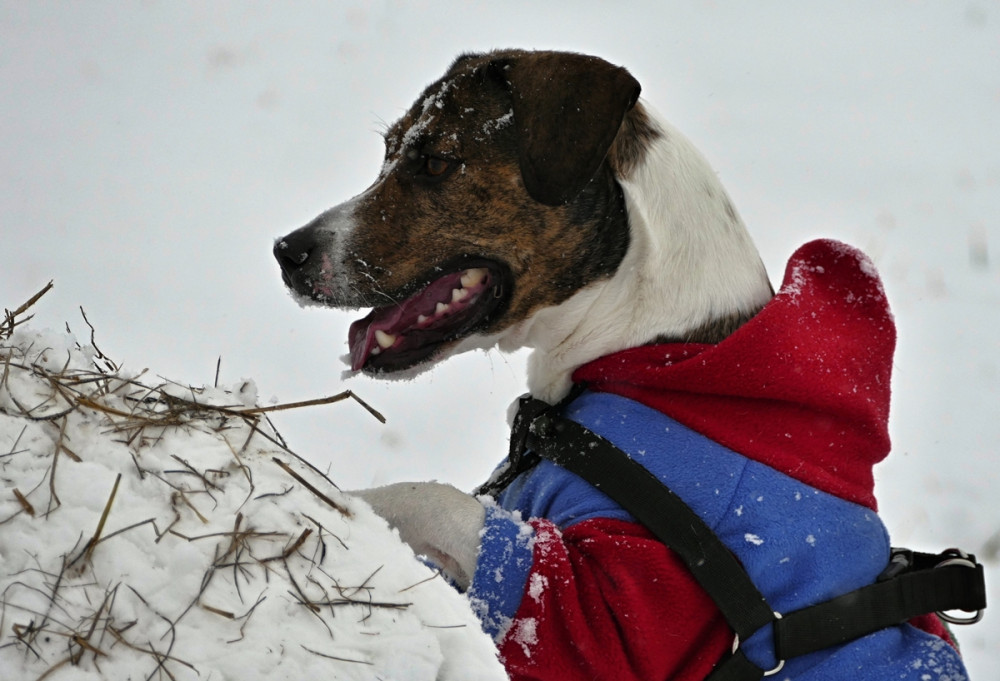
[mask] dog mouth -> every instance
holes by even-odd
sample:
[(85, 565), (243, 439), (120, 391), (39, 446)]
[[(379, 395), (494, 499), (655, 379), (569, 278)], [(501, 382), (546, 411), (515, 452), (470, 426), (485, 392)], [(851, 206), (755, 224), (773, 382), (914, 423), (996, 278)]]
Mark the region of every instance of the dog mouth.
[(467, 262), (465, 267), (436, 278), (416, 293), (398, 303), (374, 309), (365, 317), (352, 323), (349, 330), (349, 354), (352, 370), (378, 373), (404, 370), (428, 360), (445, 347), (486, 327), (502, 310), (509, 297), (506, 270), (493, 261)]

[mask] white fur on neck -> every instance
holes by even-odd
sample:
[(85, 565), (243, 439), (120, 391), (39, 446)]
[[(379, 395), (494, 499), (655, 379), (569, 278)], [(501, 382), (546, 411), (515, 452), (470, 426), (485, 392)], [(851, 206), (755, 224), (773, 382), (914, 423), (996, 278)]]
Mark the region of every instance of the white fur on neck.
[(541, 310), (500, 338), (500, 349), (533, 348), (528, 365), (528, 389), (535, 397), (551, 402), (558, 401), (570, 388), (573, 369), (609, 353), (648, 343), (660, 336), (681, 336), (717, 318), (760, 308), (769, 298), (772, 291), (758, 253), (718, 178), (703, 156), (684, 136), (657, 116), (644, 102), (652, 123), (662, 134), (650, 145), (644, 160), (628, 178), (619, 178), (628, 210), (631, 243), (624, 259), (613, 278), (592, 284), (558, 306)]

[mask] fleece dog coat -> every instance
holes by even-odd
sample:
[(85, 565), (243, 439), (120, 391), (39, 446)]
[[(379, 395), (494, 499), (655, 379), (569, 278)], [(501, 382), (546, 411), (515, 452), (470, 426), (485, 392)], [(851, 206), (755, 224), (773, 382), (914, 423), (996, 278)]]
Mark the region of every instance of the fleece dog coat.
[[(882, 286), (869, 260), (852, 248), (827, 240), (804, 245), (791, 257), (780, 292), (758, 315), (719, 345), (673, 344), (643, 346), (604, 357), (578, 369), (573, 378), (588, 387), (563, 413), (613, 443), (663, 481), (706, 521), (743, 565), (773, 608), (788, 613), (870, 584), (889, 563), (889, 537), (876, 512), (872, 467), (889, 453), (887, 423), (895, 329)], [(612, 500), (567, 470), (545, 460), (516, 478), (488, 507), (479, 560), (469, 593), (486, 630), (494, 636), (512, 679), (670, 679), (680, 681), (703, 679), (733, 643), (733, 635), (712, 602), (673, 553)], [(936, 617), (875, 632), (855, 641), (787, 661), (777, 679), (937, 680), (967, 678), (961, 662)], [(765, 670), (776, 666), (769, 626), (741, 644), (749, 659)]]

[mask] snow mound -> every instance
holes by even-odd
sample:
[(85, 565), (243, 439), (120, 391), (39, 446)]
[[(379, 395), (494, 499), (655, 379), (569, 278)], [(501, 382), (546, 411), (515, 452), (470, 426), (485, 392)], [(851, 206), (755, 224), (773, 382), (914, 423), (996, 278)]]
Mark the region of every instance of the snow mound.
[(233, 389), (193, 388), (123, 372), (92, 345), (81, 348), (69, 334), (31, 331), (23, 326), (0, 337), (0, 665), (5, 680), (211, 679), (506, 679), (493, 643), (482, 631), (465, 598), (423, 564), (364, 503), (341, 494), (331, 481), (287, 450), (256, 406), (256, 390), (249, 380)]

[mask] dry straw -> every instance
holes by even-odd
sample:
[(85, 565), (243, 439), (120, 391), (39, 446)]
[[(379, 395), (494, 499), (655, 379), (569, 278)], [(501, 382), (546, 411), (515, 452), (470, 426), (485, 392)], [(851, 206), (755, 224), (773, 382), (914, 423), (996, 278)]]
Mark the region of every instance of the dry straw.
[[(233, 641), (240, 640), (265, 596), (249, 597), (241, 612), (214, 604), (205, 595), (210, 585), (223, 574), (244, 600), (243, 590), (277, 573), (287, 580), (292, 598), (324, 626), (335, 608), (403, 609), (408, 603), (372, 600), (369, 578), (354, 586), (345, 586), (323, 569), (329, 542), (344, 543), (321, 522), (306, 514), (310, 526), (300, 531), (249, 526), (242, 512), (233, 515), (230, 530), (200, 534), (180, 531), (182, 517), (209, 522), (199, 508), (214, 503), (232, 487), (232, 475), (174, 455), (176, 469), (156, 469), (143, 463), (143, 452), (175, 429), (194, 429), (217, 434), (226, 442), (243, 482), (239, 489), (250, 501), (287, 493), (256, 494), (251, 469), (243, 462), (252, 441), (262, 437), (274, 463), (287, 474), (289, 488), (299, 484), (336, 513), (349, 514), (349, 510), (318, 487), (337, 488), (322, 472), (289, 450), (267, 417), (272, 412), (353, 400), (383, 423), (384, 417), (350, 391), (324, 398), (265, 407), (211, 404), (200, 399), (203, 390), (167, 382), (150, 382), (144, 373), (129, 377), (97, 347), (90, 321), (92, 369), (56, 369), (37, 361), (44, 349), (16, 347), (8, 343), (17, 328), (32, 318), (31, 309), (52, 287), (51, 282), (15, 310), (5, 309), (0, 325), (0, 413), (24, 420), (23, 436), (29, 426), (47, 429), (55, 444), (45, 458), (44, 474), (36, 482), (21, 480), (1, 493), (16, 502), (13, 513), (0, 518), (0, 530), (15, 518), (30, 517), (32, 523), (60, 522), (60, 492), (73, 476), (64, 469), (84, 461), (67, 436), (67, 425), (75, 416), (100, 422), (103, 433), (126, 445), (132, 461), (125, 460), (110, 491), (105, 488), (103, 512), (90, 534), (63, 548), (60, 566), (41, 565), (16, 577), (0, 595), (0, 648), (16, 648), (40, 681), (67, 667), (90, 660), (93, 666), (126, 649), (147, 662), (135, 678), (177, 679), (177, 673), (197, 671), (174, 647), (178, 625), (195, 607), (234, 627)], [(187, 542), (216, 542), (214, 557), (201, 579), (201, 586), (178, 615), (166, 617), (126, 580), (102, 583), (92, 573), (96, 553), (113, 550), (113, 539), (135, 532), (152, 532), (158, 545), (167, 536)], [(143, 518), (111, 531), (107, 527), (123, 475), (133, 480), (159, 482), (170, 509), (168, 516)], [(159, 640), (133, 634), (139, 617), (123, 618), (115, 604), (127, 598), (130, 612), (146, 609), (145, 617), (161, 618), (164, 634)], [(29, 375), (44, 395), (28, 404), (7, 385), (15, 374)], [(314, 655), (344, 663), (368, 665), (367, 661), (315, 649), (300, 645)], [(8, 452), (0, 451), (0, 466), (27, 451), (18, 438)], [(71, 608), (78, 612), (83, 590), (90, 609), (86, 616), (69, 615)], [(231, 443), (230, 433), (241, 433), (242, 442)]]

